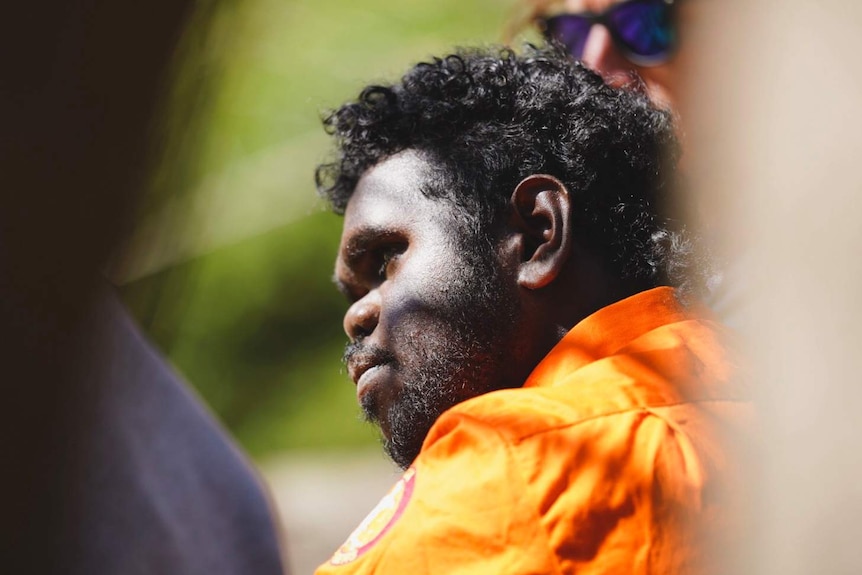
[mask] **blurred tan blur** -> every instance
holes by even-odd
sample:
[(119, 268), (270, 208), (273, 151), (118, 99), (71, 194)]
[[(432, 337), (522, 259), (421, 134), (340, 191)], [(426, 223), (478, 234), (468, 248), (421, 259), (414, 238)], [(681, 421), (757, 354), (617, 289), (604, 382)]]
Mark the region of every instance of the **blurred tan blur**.
[(741, 294), (735, 301), (756, 367), (754, 380), (763, 434), (751, 441), (761, 446), (752, 480), (756, 488), (752, 502), (754, 534), (739, 571), (758, 573), (857, 573), (862, 566), (862, 550), (855, 527), (862, 512), (862, 451), (859, 446), (862, 423), (856, 412), (862, 398), (859, 376), (862, 371), (862, 308), (858, 296), (862, 287), (862, 225), (862, 177), (858, 168), (862, 151), (862, 76), (860, 68), (862, 5), (853, 0), (808, 1), (792, 0), (703, 2), (702, 20), (694, 33), (702, 50), (691, 73), (687, 104), (695, 190), (702, 194), (732, 263), (726, 278)]

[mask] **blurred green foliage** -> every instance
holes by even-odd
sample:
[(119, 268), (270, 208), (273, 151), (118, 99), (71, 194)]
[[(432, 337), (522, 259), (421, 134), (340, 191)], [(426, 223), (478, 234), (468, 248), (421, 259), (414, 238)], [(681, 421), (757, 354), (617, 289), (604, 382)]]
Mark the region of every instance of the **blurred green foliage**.
[(152, 176), (153, 199), (145, 206), (141, 230), (122, 293), (145, 329), (247, 449), (258, 458), (281, 449), (339, 447), (373, 443), (377, 434), (359, 419), (353, 388), (339, 361), (345, 340), (340, 323), (346, 306), (330, 281), (341, 221), (317, 201), (313, 184), (313, 167), (328, 157), (329, 143), (319, 124), (322, 111), (353, 98), (366, 83), (395, 79), (415, 62), (448, 52), (453, 46), (497, 42), (513, 2), (497, 0), (419, 0), (350, 2), (343, 0), (246, 0), (204, 6), (183, 41), (161, 131), (159, 160)]

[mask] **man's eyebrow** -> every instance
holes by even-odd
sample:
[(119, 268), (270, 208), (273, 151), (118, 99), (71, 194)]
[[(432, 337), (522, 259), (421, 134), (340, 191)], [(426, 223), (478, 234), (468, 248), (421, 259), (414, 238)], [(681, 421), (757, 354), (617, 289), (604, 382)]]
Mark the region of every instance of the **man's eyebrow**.
[[(361, 259), (377, 244), (386, 238), (395, 235), (389, 227), (369, 225), (357, 229), (353, 231), (341, 250), (340, 257), (342, 264), (349, 270), (354, 270), (359, 264)], [(352, 302), (355, 298), (355, 291), (350, 285), (339, 278), (336, 270), (331, 277), (332, 282), (341, 294)]]
[(397, 235), (395, 231), (388, 227), (380, 226), (367, 226), (354, 231), (346, 243), (342, 251), (342, 257), (345, 264), (349, 267), (354, 266), (358, 260), (362, 258), (371, 247), (382, 241)]

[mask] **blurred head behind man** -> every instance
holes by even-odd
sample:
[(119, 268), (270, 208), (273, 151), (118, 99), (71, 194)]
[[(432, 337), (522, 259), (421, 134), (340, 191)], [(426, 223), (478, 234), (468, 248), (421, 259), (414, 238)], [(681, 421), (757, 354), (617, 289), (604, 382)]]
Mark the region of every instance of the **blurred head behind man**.
[(684, 71), (687, 65), (688, 39), (685, 35), (686, 25), (691, 19), (692, 3), (678, 0), (522, 0), (521, 14), (512, 24), (509, 36), (533, 24), (549, 40), (553, 39), (565, 45), (572, 56), (603, 76), (607, 82), (617, 86), (636, 85), (641, 81), (652, 99), (660, 106), (678, 109), (680, 102)]

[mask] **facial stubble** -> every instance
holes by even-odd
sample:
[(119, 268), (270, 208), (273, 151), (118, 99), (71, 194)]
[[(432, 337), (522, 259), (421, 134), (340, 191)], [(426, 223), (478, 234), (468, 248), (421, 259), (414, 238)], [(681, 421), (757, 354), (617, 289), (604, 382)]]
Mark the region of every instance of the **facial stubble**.
[(364, 394), (360, 404), (368, 421), (381, 425), (380, 417), (385, 417), (389, 434), (384, 439), (384, 450), (397, 465), (405, 469), (415, 460), (430, 429), (443, 412), (468, 399), (509, 385), (502, 377), (506, 360), (511, 357), (510, 343), (513, 339), (515, 318), (518, 303), (492, 250), (481, 250), (474, 247), (462, 251), (464, 262), (455, 268), (459, 271), (446, 285), (445, 295), (438, 308), (439, 317), (432, 329), (411, 336), (410, 348), (415, 355), (396, 363), (402, 386), (387, 413), (381, 413), (374, 394)]

